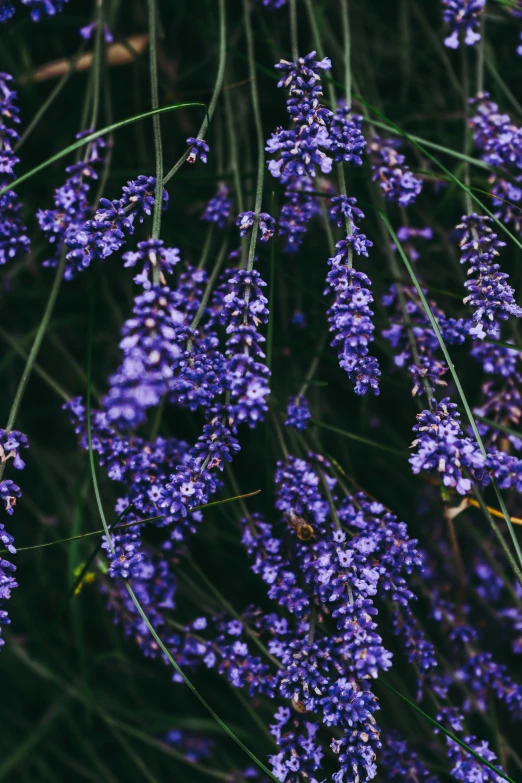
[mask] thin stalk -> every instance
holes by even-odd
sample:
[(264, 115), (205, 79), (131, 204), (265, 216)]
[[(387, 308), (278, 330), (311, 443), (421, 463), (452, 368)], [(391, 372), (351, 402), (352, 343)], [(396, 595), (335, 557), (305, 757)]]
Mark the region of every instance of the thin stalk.
[(210, 250), (214, 233), (214, 225), (215, 224), (211, 223), (208, 228), (207, 233), (199, 262), (197, 268), (199, 270), (203, 269), (206, 264)]
[[(271, 371), (273, 350), (274, 324), (275, 279), (275, 257), (276, 249), (275, 242), (272, 240), (270, 250), (270, 270), (268, 294), (268, 304), (269, 318), (267, 332), (267, 340), (266, 363), (269, 370)], [(272, 192), (271, 205), (271, 214), (275, 215), (275, 192)]]
[(67, 69), (47, 98), (42, 104), (26, 127), (20, 138), (13, 149), (17, 152), (27, 140), (40, 121), (59, 95), (69, 80), (71, 76), (75, 71), (77, 62), (85, 51), (88, 41), (84, 41), (71, 60)]
[(352, 99), (351, 56), (351, 47), (350, 34), (349, 13), (348, 4), (349, 0), (340, 0), (344, 48), (345, 82), (345, 98), (347, 107), (351, 107)]
[(477, 49), (477, 68), (476, 91), (479, 95), (484, 92), (484, 73), (485, 51), (485, 32), (486, 14), (482, 12), (480, 24), (480, 40)]
[[(41, 377), (54, 392), (66, 402), (70, 400), (72, 396), (59, 386), (51, 376), (36, 362), (34, 362), (33, 367), (35, 373)], [(0, 335), (7, 343), (11, 345), (13, 349), (18, 355), (27, 360), (28, 356), (27, 352), (20, 345), (17, 340), (10, 335), (7, 331), (0, 327)]]
[(102, 53), (104, 42), (104, 29), (103, 0), (96, 0), (96, 26), (94, 50), (93, 62), (92, 66), (93, 70), (93, 98), (92, 111), (90, 121), (88, 128), (94, 130), (97, 124), (99, 111), (100, 99), (101, 68), (102, 64)]
[[(160, 119), (158, 114), (153, 116), (153, 127), (155, 158), (156, 180), (155, 197), (153, 217), (152, 238), (156, 240), (160, 237), (163, 194), (163, 157)], [(153, 109), (157, 109), (159, 105), (158, 73), (157, 64), (157, 13), (156, 0), (148, 0), (148, 16), (150, 47), (150, 69), (151, 103)], [(161, 271), (159, 265), (155, 265), (153, 269), (153, 284), (159, 284)]]
[(206, 308), (215, 283), (226, 255), (228, 244), (228, 237), (225, 237), (223, 241), (215, 264), (207, 284), (197, 312), (190, 326), (190, 329), (196, 329)]
[[(254, 211), (254, 222), (252, 227), (247, 267), (248, 273), (253, 269), (255, 250), (259, 224), (259, 216), (262, 204), (265, 162), (264, 157), (264, 140), (260, 109), (254, 47), (250, 5), (249, 0), (243, 0), (244, 20), (247, 44), (247, 48), (252, 104), (256, 134), (258, 153), (257, 178)], [(244, 296), (248, 300), (249, 292), (248, 288)]]
[[(213, 92), (206, 116), (202, 123), (198, 132), (196, 138), (203, 139), (213, 116), (222, 87), (225, 71), (227, 46), (226, 45), (226, 9), (225, 0), (219, 0), (218, 4), (219, 22), (219, 57), (218, 70)], [(185, 152), (165, 176), (163, 181), (165, 185), (172, 178), (187, 159), (189, 154), (189, 148)]]
[[(66, 248), (62, 252), (56, 274), (46, 307), (35, 338), (24, 368), (11, 408), (5, 430), (9, 432), (14, 426), (22, 400), (42, 342), (50, 320), (60, 288), (66, 263)], [(5, 468), (5, 462), (0, 464), (0, 479), (1, 481)]]
[(297, 11), (297, 0), (289, 0), (290, 19), (291, 39), (291, 44), (292, 58), (295, 64), (298, 60), (299, 56), (298, 49), (298, 34)]

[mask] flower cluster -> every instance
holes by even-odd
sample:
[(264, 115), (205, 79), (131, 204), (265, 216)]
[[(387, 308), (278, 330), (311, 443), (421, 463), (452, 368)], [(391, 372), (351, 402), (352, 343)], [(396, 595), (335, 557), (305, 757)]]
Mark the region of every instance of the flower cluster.
[(308, 421), (310, 420), (311, 416), (307, 399), (302, 395), (297, 395), (299, 396), (289, 398), (287, 409), (287, 418), (284, 425), (294, 427), (300, 431), (304, 431), (307, 427)]
[[(69, 175), (64, 185), (55, 190), (54, 199), (55, 209), (39, 210), (36, 215), (41, 229), (54, 249), (53, 255), (43, 262), (43, 266), (56, 267), (63, 252), (75, 242), (78, 233), (92, 214), (89, 204), (90, 182), (98, 178), (96, 167), (103, 163), (103, 152), (106, 146), (102, 139), (98, 139), (88, 145), (86, 158), (67, 167), (66, 171)], [(71, 264), (65, 269), (65, 277), (68, 278), (72, 272)], [(82, 138), (91, 132), (90, 130), (78, 133), (77, 138)]]
[(408, 206), (415, 202), (422, 189), (422, 180), (415, 178), (405, 161), (405, 156), (399, 152), (402, 145), (400, 141), (391, 139), (384, 140), (374, 135), (369, 144), (369, 150), (372, 162), (373, 180), (378, 182), (387, 200), (395, 202), (404, 207)]
[(420, 783), (438, 783), (436, 776), (432, 775), (418, 756), (408, 745), (406, 741), (402, 740), (396, 732), (392, 732), (385, 737), (383, 744), (383, 750), (380, 761), (380, 772), (382, 769), (383, 779), (389, 783), (400, 783), (410, 780)]
[[(66, 279), (72, 279), (80, 272), (88, 268), (95, 259), (103, 260), (121, 248), (133, 233), (136, 223), (142, 223), (146, 215), (151, 215), (155, 197), (156, 182), (154, 177), (140, 176), (135, 180), (130, 181), (123, 188), (122, 198), (111, 201), (105, 198), (100, 199), (100, 204), (92, 219), (87, 220), (76, 234), (65, 241), (70, 250), (67, 254)], [(164, 210), (168, 203), (168, 193), (163, 189), (162, 200)]]
[[(12, 459), (14, 467), (18, 470), (24, 469), (25, 464), (20, 454), (20, 448), (27, 448), (29, 444), (26, 436), (18, 430), (12, 430), (8, 432), (0, 428), (0, 462), (3, 471), (5, 464)], [(9, 624), (10, 620), (6, 611), (3, 607), (4, 602), (10, 598), (11, 590), (17, 587), (17, 583), (13, 575), (16, 569), (12, 563), (6, 560), (0, 554), (0, 648), (5, 644), (1, 636), (1, 626)], [(21, 497), (21, 490), (11, 479), (2, 479), (0, 483), (0, 500), (3, 504), (5, 510), (9, 515), (13, 514), (17, 499)], [(6, 530), (4, 524), (0, 522), (0, 543), (10, 554), (15, 554), (14, 539)]]
[[(11, 88), (13, 79), (9, 74), (0, 72), (0, 190), (8, 186), (15, 177), (14, 169), (19, 160), (14, 151), (14, 146), (19, 139), (19, 135), (14, 126), (20, 122), (18, 115), (19, 111), (15, 103), (17, 94)], [(26, 229), (22, 221), (20, 200), (14, 191), (8, 189), (0, 198), (0, 265), (5, 265), (8, 261), (15, 260), (27, 254), (30, 249), (30, 243), (26, 233)]]
[[(476, 113), (470, 118), (469, 123), (474, 132), (474, 139), (481, 152), (482, 159), (497, 170), (490, 175), (488, 191), (493, 195), (492, 202), (496, 209), (495, 216), (507, 225), (512, 224), (515, 230), (520, 233), (522, 229), (522, 214), (520, 204), (522, 200), (522, 189), (518, 183), (522, 182), (522, 129), (515, 124), (507, 114), (501, 113), (497, 104), (490, 100), (489, 93), (484, 92), (469, 100), (471, 104), (476, 107)], [(500, 168), (510, 175), (509, 180), (497, 172)]]
[(357, 394), (364, 396), (370, 389), (374, 395), (379, 393), (379, 381), (380, 371), (377, 360), (369, 354), (369, 343), (373, 341), (374, 326), (372, 322), (373, 311), (370, 306), (373, 301), (371, 290), (371, 281), (365, 273), (357, 271), (352, 267), (353, 254), (367, 256), (372, 243), (360, 232), (353, 219), (363, 214), (355, 206), (355, 200), (342, 197), (334, 199), (333, 213), (340, 220), (347, 219), (351, 222), (352, 233), (336, 244), (336, 255), (328, 261), (330, 268), (327, 278), (328, 287), (324, 294), (333, 293), (335, 300), (328, 312), (328, 318), (334, 338), (331, 344), (337, 347), (340, 365), (348, 374)]
[(460, 44), (460, 38), (464, 36), (464, 43), (469, 46), (474, 45), (480, 38), (480, 34), (478, 30), (480, 26), (480, 18), (485, 8), (486, 0), (442, 0), (443, 6), (443, 20), (450, 26), (450, 35), (444, 39), (444, 43), (448, 48), (457, 49)]
[(481, 471), (485, 465), (485, 458), (474, 441), (470, 438), (463, 436), (460, 420), (460, 415), (456, 410), (457, 406), (446, 397), (431, 408), (417, 415), (417, 423), (412, 429), (417, 436), (410, 447), (416, 450), (409, 460), (415, 474), (425, 471), (429, 473), (439, 473), (445, 486), (454, 487), (459, 494), (466, 494), (471, 488), (472, 480), (464, 475), (465, 471)]
[(267, 298), (262, 294), (262, 288), (266, 285), (256, 269), (250, 270), (237, 270), (228, 282), (230, 288), (224, 299), (222, 319), (226, 324), (226, 387), (230, 392), (230, 403), (227, 413), (236, 424), (246, 422), (252, 427), (262, 420), (267, 410), (266, 399), (269, 393), (268, 380), (270, 373), (265, 363), (259, 360), (265, 357), (261, 346), (265, 339), (258, 331), (259, 326), (268, 322)]
[(216, 194), (208, 203), (205, 210), (202, 215), (201, 219), (212, 224), (213, 223), (219, 228), (223, 228), (227, 222), (230, 215), (231, 205), (231, 201), (229, 198), (229, 189), (226, 184), (220, 183)]
[[(261, 212), (258, 217), (258, 225), (260, 233), (260, 241), (267, 241), (274, 235), (276, 220), (267, 213)], [(236, 221), (236, 225), (240, 228), (240, 236), (243, 237), (251, 230), (254, 224), (256, 217), (254, 212), (248, 211), (249, 212), (240, 213)]]
[(461, 253), (461, 263), (469, 265), (468, 275), (474, 275), (464, 284), (470, 294), (462, 301), (475, 309), (472, 317), (473, 325), (469, 330), (470, 334), (482, 340), (488, 335), (497, 336), (501, 321), (507, 320), (509, 316), (522, 317), (522, 308), (516, 304), (513, 288), (507, 283), (508, 275), (502, 272), (495, 260), (499, 253), (498, 249), (505, 245), (490, 228), (491, 218), (471, 214), (462, 218), (462, 223), (456, 227), (459, 234)]

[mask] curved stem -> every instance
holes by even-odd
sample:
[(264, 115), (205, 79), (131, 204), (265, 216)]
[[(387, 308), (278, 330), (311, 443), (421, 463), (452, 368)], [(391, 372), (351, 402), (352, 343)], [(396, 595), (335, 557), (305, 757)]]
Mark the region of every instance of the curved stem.
[[(66, 248), (64, 248), (61, 255), (55, 278), (44, 313), (20, 380), (11, 408), (6, 426), (7, 433), (13, 428), (21, 403), (42, 342), (51, 317), (62, 281), (66, 260)], [(5, 469), (5, 463), (0, 463), (0, 481), (2, 477)]]

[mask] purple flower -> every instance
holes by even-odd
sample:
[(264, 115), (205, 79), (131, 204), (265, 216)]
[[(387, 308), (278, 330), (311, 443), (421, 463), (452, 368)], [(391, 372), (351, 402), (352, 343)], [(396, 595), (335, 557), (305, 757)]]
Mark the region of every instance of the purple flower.
[(231, 208), (231, 201), (228, 197), (229, 193), (229, 189), (225, 183), (219, 183), (216, 195), (209, 201), (201, 219), (207, 222), (216, 224), (218, 228), (223, 228), (228, 220)]
[(17, 484), (15, 484), (11, 479), (5, 479), (0, 482), (0, 500), (3, 502), (5, 511), (11, 516), (14, 512), (14, 508), (16, 505), (17, 499), (21, 497), (21, 491)]
[[(13, 126), (20, 122), (18, 115), (19, 111), (15, 103), (17, 93), (9, 88), (14, 79), (9, 74), (0, 72), (0, 189), (6, 187), (15, 177), (14, 169), (19, 160), (14, 151), (14, 146), (19, 139), (19, 135)], [(0, 265), (19, 258), (26, 255), (30, 249), (30, 241), (26, 234), (26, 229), (22, 222), (21, 205), (17, 195), (14, 191), (9, 190), (0, 197)]]
[(416, 179), (405, 162), (406, 158), (399, 151), (402, 145), (399, 140), (391, 139), (383, 140), (378, 136), (374, 136), (371, 141), (369, 147), (372, 162), (373, 180), (378, 182), (386, 199), (396, 202), (400, 205), (405, 207), (415, 202), (422, 189), (422, 180)]
[(199, 155), (203, 164), (207, 163), (207, 155), (209, 151), (209, 146), (204, 140), (193, 137), (186, 138), (186, 142), (190, 147), (189, 154), (187, 160), (187, 162), (191, 164), (196, 162)]
[[(134, 232), (135, 223), (142, 223), (145, 216), (151, 216), (155, 198), (155, 178), (141, 175), (135, 180), (130, 181), (123, 188), (122, 198), (111, 201), (102, 198), (93, 219), (87, 220), (79, 231), (66, 242), (71, 249), (67, 255), (68, 266), (65, 273), (66, 279), (71, 279), (78, 273), (89, 267), (94, 259), (103, 260), (121, 248)], [(168, 202), (168, 193), (163, 189), (163, 209), (166, 209)]]
[(281, 8), (286, 5), (287, 0), (258, 0), (256, 1), (261, 2), (264, 7), (272, 10), (276, 10)]
[[(258, 225), (261, 236), (260, 237), (260, 241), (268, 241), (272, 236), (275, 230), (276, 222), (268, 213), (261, 212), (259, 215)], [(236, 221), (236, 225), (240, 227), (240, 236), (243, 237), (252, 229), (255, 219), (255, 213), (249, 210), (248, 212), (240, 213)]]
[(258, 331), (258, 327), (268, 321), (267, 299), (262, 293), (262, 288), (266, 285), (255, 268), (250, 272), (238, 269), (229, 281), (230, 289), (224, 297), (224, 303), (222, 319), (227, 325), (225, 384), (230, 393), (229, 415), (236, 424), (247, 422), (251, 428), (262, 420), (267, 410), (266, 399), (270, 391), (268, 384), (270, 373), (265, 364), (258, 360), (265, 358), (261, 346), (265, 339)]
[[(71, 247), (75, 243), (78, 234), (92, 214), (88, 199), (91, 187), (90, 182), (99, 178), (95, 168), (104, 162), (103, 154), (106, 144), (102, 139), (97, 139), (88, 146), (88, 154), (86, 160), (77, 162), (65, 169), (69, 175), (64, 185), (55, 190), (54, 201), (55, 209), (38, 210), (37, 217), (41, 229), (54, 249), (53, 255), (43, 262), (43, 266), (57, 267), (64, 246)], [(74, 264), (68, 263), (64, 274), (67, 280), (74, 274)], [(92, 131), (88, 130), (78, 133), (76, 138), (81, 138), (88, 134)]]
[(0, 0), (0, 23), (3, 23), (9, 20), (15, 13), (15, 8), (9, 0)]
[[(391, 327), (382, 330), (382, 334), (390, 343), (394, 351), (394, 362), (397, 367), (406, 367), (413, 380), (412, 396), (419, 395), (426, 391), (425, 386), (428, 383), (433, 393), (437, 386), (447, 386), (443, 377), (448, 370), (447, 364), (436, 355), (440, 349), (439, 343), (430, 321), (414, 287), (405, 285), (401, 286), (402, 299), (404, 303), (405, 317), (403, 314), (396, 284), (390, 286), (389, 293), (383, 296), (382, 301), (385, 306), (394, 308), (390, 318)], [(429, 305), (441, 328), (445, 341), (451, 343), (459, 341), (461, 331), (467, 334), (466, 326), (448, 320), (435, 302), (429, 300)], [(406, 317), (408, 326), (403, 323)], [(410, 344), (413, 336), (414, 345)], [(451, 334), (452, 328), (456, 335)]]
[(112, 578), (119, 578), (128, 579), (139, 575), (139, 566), (143, 559), (143, 555), (139, 548), (141, 543), (139, 532), (130, 532), (131, 528), (127, 528), (127, 532), (122, 533), (116, 532), (111, 535), (114, 552), (104, 535), (102, 545), (110, 559), (109, 574)]
[[(10, 598), (12, 590), (18, 586), (16, 581), (13, 575), (16, 569), (14, 565), (0, 556), (0, 651), (5, 642), (1, 635), (1, 626), (9, 624), (10, 620), (6, 610), (3, 608), (4, 602)], [(4, 525), (0, 522), (0, 542), (11, 554), (15, 554), (14, 539), (5, 529)], [(1, 482), (0, 488), (6, 482)]]
[(10, 430), (8, 433), (5, 429), (0, 429), (0, 461), (3, 463), (12, 458), (14, 467), (19, 470), (24, 468), (25, 464), (20, 455), (19, 448), (29, 448), (27, 436), (17, 430)]
[[(358, 229), (352, 221), (353, 233), (336, 244), (337, 254), (328, 261), (330, 268), (327, 278), (328, 287), (324, 294), (333, 293), (336, 299), (328, 311), (329, 330), (335, 334), (331, 345), (337, 347), (340, 365), (347, 372), (357, 394), (364, 395), (370, 390), (375, 394), (379, 394), (378, 379), (380, 375), (380, 370), (376, 359), (368, 355), (369, 345), (373, 340), (374, 326), (371, 319), (374, 314), (370, 307), (373, 300), (370, 288), (371, 282), (365, 273), (357, 271), (351, 267), (351, 257), (354, 251), (359, 255), (367, 255), (367, 250), (372, 244), (364, 235), (358, 233)], [(353, 199), (339, 198), (339, 202), (333, 208), (340, 219), (341, 214), (353, 216)]]
[(287, 410), (287, 418), (285, 422), (285, 426), (291, 426), (300, 431), (304, 431), (307, 427), (308, 421), (310, 420), (311, 416), (307, 399), (302, 395), (295, 397), (290, 397), (289, 400)]
[(142, 285), (145, 290), (150, 290), (152, 286), (150, 276), (155, 267), (160, 269), (160, 281), (162, 285), (167, 285), (165, 274), (171, 274), (175, 265), (180, 261), (179, 249), (175, 248), (165, 248), (163, 240), (157, 239), (150, 239), (138, 243), (138, 251), (130, 251), (122, 255), (124, 262), (124, 267), (135, 267), (140, 261), (141, 265), (141, 272), (134, 278), (134, 282)]
[(500, 265), (493, 262), (499, 254), (498, 248), (505, 246), (490, 227), (491, 218), (474, 214), (462, 217), (462, 222), (457, 228), (460, 237), (461, 263), (469, 265), (468, 274), (474, 276), (464, 284), (470, 294), (462, 301), (474, 308), (473, 325), (470, 329), (470, 334), (482, 340), (488, 334), (494, 337), (498, 334), (500, 322), (508, 319), (510, 315), (522, 317), (522, 308), (516, 304), (513, 288), (507, 283), (508, 275), (500, 271)]
[(314, 51), (294, 63), (282, 60), (275, 67), (283, 73), (277, 86), (289, 87), (288, 112), (296, 128), (285, 132), (282, 128), (277, 128), (267, 143), (266, 150), (272, 154), (280, 153), (280, 158), (269, 160), (268, 167), (272, 175), (286, 184), (293, 177), (315, 176), (317, 165), (324, 174), (331, 172), (333, 160), (324, 151), (330, 144), (327, 126), (333, 115), (331, 111), (321, 106), (320, 101), (322, 94), (319, 70), (331, 69), (331, 61), (327, 58), (318, 62)]
[(444, 39), (444, 44), (449, 48), (455, 49), (459, 48), (460, 40), (463, 34), (465, 44), (469, 46), (475, 44), (480, 38), (480, 34), (477, 32), (480, 26), (480, 17), (485, 8), (486, 0), (442, 0), (443, 6), (443, 19), (450, 27), (450, 35)]
[(413, 429), (417, 436), (410, 447), (416, 450), (409, 460), (415, 474), (425, 471), (429, 473), (439, 473), (445, 486), (454, 487), (459, 494), (466, 494), (471, 488), (471, 480), (463, 475), (463, 470), (480, 471), (485, 465), (485, 458), (474, 441), (463, 436), (460, 420), (460, 415), (456, 410), (457, 406), (446, 397), (429, 410), (425, 410), (417, 416), (417, 423)]
[[(81, 37), (85, 40), (90, 40), (95, 33), (97, 26), (97, 22), (93, 22), (81, 28), (80, 28), (79, 32)], [(103, 35), (105, 43), (109, 44), (113, 42), (114, 38), (111, 31), (108, 26), (104, 24), (103, 27)]]

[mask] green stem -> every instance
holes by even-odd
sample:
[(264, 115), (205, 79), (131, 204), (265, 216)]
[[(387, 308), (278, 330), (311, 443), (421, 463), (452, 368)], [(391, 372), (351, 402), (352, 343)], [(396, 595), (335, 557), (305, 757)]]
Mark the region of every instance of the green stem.
[(297, 11), (297, 0), (290, 0), (289, 4), (290, 16), (291, 42), (292, 59), (294, 63), (297, 63), (299, 57), (298, 42), (298, 34)]
[[(250, 5), (249, 0), (243, 0), (243, 7), (249, 69), (249, 76), (251, 84), (251, 95), (258, 151), (257, 179), (254, 212), (254, 222), (252, 227), (247, 267), (247, 271), (251, 272), (254, 262), (255, 250), (259, 224), (259, 214), (261, 210), (262, 202), (265, 163), (264, 158), (264, 140), (259, 101), (254, 47)], [(248, 288), (244, 297), (248, 302), (249, 292)]]
[[(225, 71), (227, 46), (226, 45), (226, 15), (225, 0), (219, 0), (218, 6), (219, 16), (219, 56), (218, 71), (213, 92), (206, 116), (200, 128), (196, 137), (199, 139), (203, 139), (213, 116), (222, 87)], [(163, 181), (165, 185), (172, 178), (187, 159), (189, 154), (189, 149), (184, 153), (172, 168), (165, 176)]]
[[(61, 284), (65, 267), (67, 249), (63, 248), (56, 274), (46, 307), (35, 338), (24, 368), (11, 408), (5, 430), (9, 432), (14, 426), (23, 397), (41, 345), (53, 311)], [(1, 481), (5, 468), (5, 462), (0, 464), (0, 479)]]
[(349, 19), (348, 0), (340, 0), (341, 10), (341, 15), (344, 46), (345, 83), (345, 94), (346, 106), (351, 108), (352, 100), (351, 58), (351, 53), (350, 30)]
[(14, 149), (17, 152), (27, 140), (35, 128), (51, 106), (59, 95), (76, 69), (78, 61), (86, 49), (87, 43), (85, 40), (76, 53), (70, 61), (69, 66), (47, 98), (40, 107), (26, 127)]
[[(156, 113), (153, 117), (153, 128), (155, 155), (156, 179), (155, 197), (153, 217), (152, 238), (157, 240), (160, 236), (163, 195), (163, 157), (160, 118)], [(153, 109), (157, 109), (159, 105), (159, 95), (157, 61), (157, 13), (156, 0), (148, 0), (148, 15), (150, 46), (150, 69), (151, 103)], [(161, 271), (159, 265), (155, 265), (153, 271), (153, 284), (159, 284)]]
[(102, 53), (104, 41), (104, 28), (103, 5), (103, 0), (96, 0), (96, 26), (94, 50), (92, 67), (93, 69), (93, 102), (89, 128), (95, 130), (98, 118), (100, 101), (101, 67), (102, 61)]
[(228, 244), (228, 236), (223, 241), (215, 264), (207, 284), (198, 310), (190, 326), (190, 329), (196, 329), (202, 317), (207, 305), (216, 280), (226, 255)]

